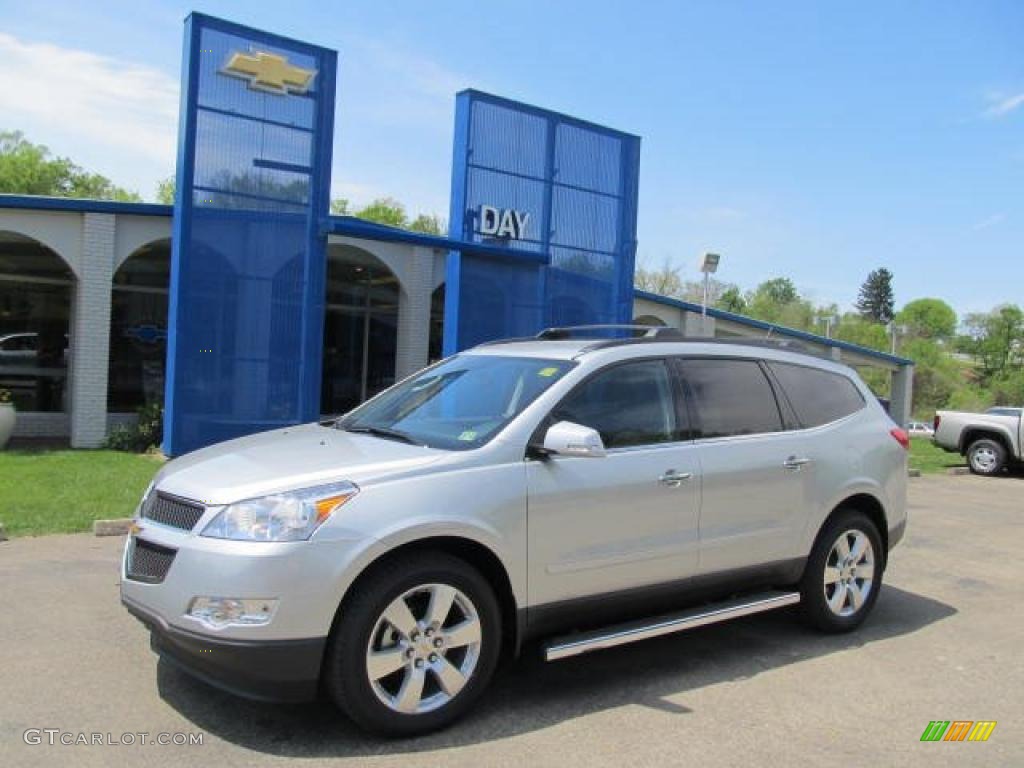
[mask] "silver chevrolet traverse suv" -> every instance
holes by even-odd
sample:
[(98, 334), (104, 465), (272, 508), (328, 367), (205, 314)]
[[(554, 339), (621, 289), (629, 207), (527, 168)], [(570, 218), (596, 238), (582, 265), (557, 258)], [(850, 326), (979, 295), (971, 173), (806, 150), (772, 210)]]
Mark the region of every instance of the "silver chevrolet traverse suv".
[(338, 419), (263, 433), (198, 450), (166, 464), (142, 499), (124, 555), (120, 588), (124, 606), (150, 628), (153, 647), (161, 656), (208, 682), (253, 698), (296, 701), (327, 695), (358, 725), (380, 733), (408, 735), (443, 727), (465, 713), (485, 688), (502, 654), (516, 654), (531, 640), (552, 660), (797, 603), (806, 621), (827, 632), (850, 631), (862, 623), (878, 597), (889, 551), (905, 533), (906, 438), (854, 371), (842, 365), (769, 343), (685, 339), (668, 330), (612, 329), (599, 338), (586, 329), (551, 329), (532, 339), (492, 343), (455, 355), (414, 375)]

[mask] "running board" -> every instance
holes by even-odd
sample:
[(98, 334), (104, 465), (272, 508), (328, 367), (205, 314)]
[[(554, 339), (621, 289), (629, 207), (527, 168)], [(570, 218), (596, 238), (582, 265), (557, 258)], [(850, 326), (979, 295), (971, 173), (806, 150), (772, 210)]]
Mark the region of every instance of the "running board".
[(702, 606), (679, 613), (626, 623), (578, 634), (553, 639), (544, 646), (544, 660), (554, 661), (589, 652), (613, 647), (668, 634), (679, 632), (744, 616), (763, 612), (795, 604), (800, 601), (800, 594), (796, 592), (769, 591)]

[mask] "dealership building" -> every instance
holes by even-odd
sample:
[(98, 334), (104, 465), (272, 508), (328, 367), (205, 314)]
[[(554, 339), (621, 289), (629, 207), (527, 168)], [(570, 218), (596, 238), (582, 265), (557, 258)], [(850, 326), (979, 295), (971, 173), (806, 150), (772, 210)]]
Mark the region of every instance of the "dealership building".
[(684, 335), (787, 339), (852, 366), (881, 368), (891, 373), (891, 412), (898, 422), (909, 419), (913, 361), (862, 347), (666, 297), (633, 290), (639, 138), (584, 121), (475, 91), (457, 94), (448, 236), (423, 235), (328, 213), (335, 68), (334, 52), (193, 13), (187, 23), (175, 206), (0, 195), (0, 388), (10, 389), (19, 413), (15, 437), (67, 438), (74, 447), (100, 446), (114, 424), (131, 420), (146, 403), (165, 404), (165, 450), (173, 456), (220, 439), (346, 411), (433, 360), (491, 338), (534, 333), (551, 324), (622, 323), (677, 326)]

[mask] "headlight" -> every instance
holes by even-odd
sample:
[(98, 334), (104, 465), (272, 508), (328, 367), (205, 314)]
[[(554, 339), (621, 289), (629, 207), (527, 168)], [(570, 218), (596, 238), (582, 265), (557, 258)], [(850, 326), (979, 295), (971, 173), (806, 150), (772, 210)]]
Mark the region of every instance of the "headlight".
[(275, 542), (305, 540), (335, 511), (356, 495), (359, 489), (354, 483), (343, 482), (318, 487), (241, 501), (225, 507), (203, 530), (202, 535), (206, 537), (240, 540)]

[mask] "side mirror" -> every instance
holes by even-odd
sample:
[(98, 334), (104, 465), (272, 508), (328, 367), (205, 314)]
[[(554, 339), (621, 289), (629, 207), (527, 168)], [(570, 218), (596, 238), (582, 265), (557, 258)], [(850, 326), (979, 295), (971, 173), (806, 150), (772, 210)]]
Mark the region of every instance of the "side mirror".
[(556, 455), (579, 457), (599, 458), (606, 456), (606, 450), (602, 439), (597, 431), (589, 427), (566, 421), (561, 421), (551, 426), (547, 431), (544, 439), (543, 448), (545, 452)]

